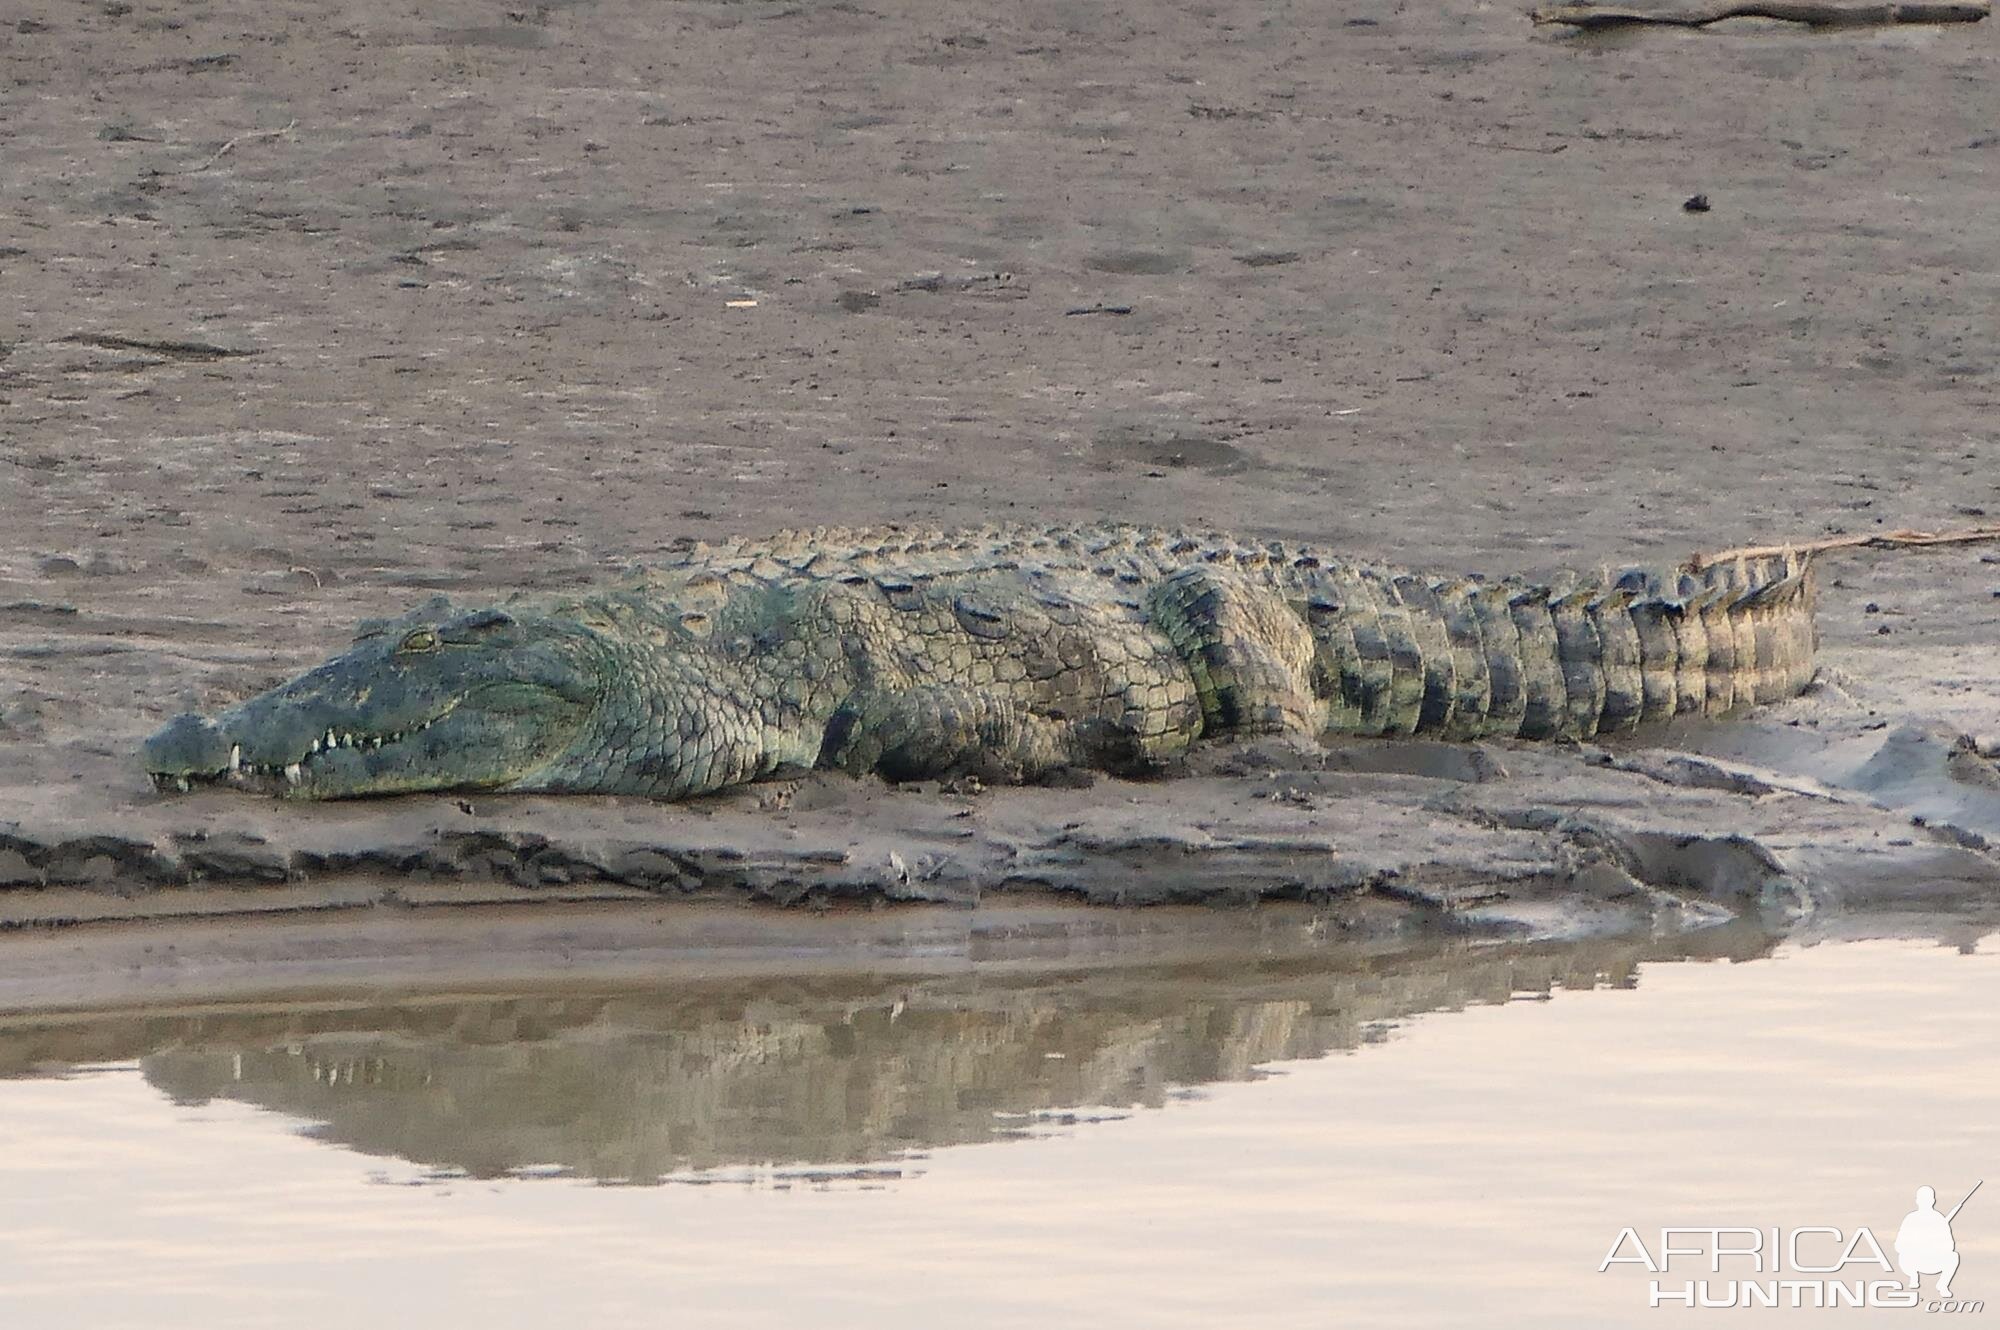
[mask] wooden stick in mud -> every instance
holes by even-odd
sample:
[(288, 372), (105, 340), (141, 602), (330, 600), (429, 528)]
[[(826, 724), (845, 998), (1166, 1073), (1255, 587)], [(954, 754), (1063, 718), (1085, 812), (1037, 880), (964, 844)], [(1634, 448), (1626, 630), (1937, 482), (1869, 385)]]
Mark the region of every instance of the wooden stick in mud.
[(1585, 30), (1637, 25), (1700, 27), (1731, 18), (1750, 17), (1774, 19), (1824, 28), (1905, 24), (1933, 24), (1981, 21), (1991, 13), (1991, 0), (1949, 0), (1945, 2), (1895, 3), (1832, 3), (1827, 0), (1746, 0), (1740, 4), (1727, 1), (1702, 8), (1679, 9), (1562, 4), (1539, 9), (1531, 14), (1536, 24), (1565, 24)]
[(1690, 560), (1691, 567), (1696, 570), (1738, 558), (1773, 557), (1789, 553), (1812, 554), (1838, 549), (1865, 547), (1887, 549), (1906, 548), (1991, 541), (2000, 541), (2000, 525), (1987, 525), (1936, 532), (1909, 529), (1825, 538), (1817, 541), (1735, 548), (1714, 553), (1696, 553)]
[(196, 174), (208, 169), (243, 142), (266, 140), (289, 136), (299, 123), (294, 117), (287, 125), (278, 129), (248, 132), (232, 137), (201, 163), (185, 170), (163, 174)]

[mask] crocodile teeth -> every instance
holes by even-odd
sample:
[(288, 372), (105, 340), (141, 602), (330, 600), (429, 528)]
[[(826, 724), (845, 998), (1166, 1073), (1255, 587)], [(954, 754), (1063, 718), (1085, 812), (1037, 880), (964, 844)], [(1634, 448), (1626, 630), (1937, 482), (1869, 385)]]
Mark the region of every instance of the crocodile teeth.
[(301, 763), (293, 763), (285, 767), (285, 777), (289, 783), (296, 784), (300, 782), (303, 774)]
[(321, 747), (330, 749), (336, 745), (336, 738), (335, 731), (330, 728), (326, 731)]
[(238, 774), (243, 766), (240, 745), (232, 745), (229, 762), (229, 770), (232, 775)]
[(350, 733), (342, 733), (338, 739), (339, 746), (346, 747), (350, 747), (354, 745), (354, 736)]

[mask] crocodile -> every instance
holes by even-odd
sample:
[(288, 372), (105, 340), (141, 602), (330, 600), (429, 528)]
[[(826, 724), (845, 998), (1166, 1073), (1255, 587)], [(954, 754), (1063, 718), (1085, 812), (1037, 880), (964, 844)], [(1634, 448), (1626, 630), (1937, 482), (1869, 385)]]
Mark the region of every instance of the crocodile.
[(1324, 550), (1218, 534), (1104, 526), (930, 531), (824, 529), (687, 549), (656, 568), (582, 592), (517, 594), (494, 604), (458, 605), (441, 596), (399, 618), (364, 622), (346, 652), (217, 716), (179, 715), (144, 743), (143, 766), (162, 791), (218, 783), (308, 800), (448, 789), (621, 794), (677, 799), (823, 768), (904, 780), (945, 777), (1028, 783), (1080, 768), (1135, 775), (1161, 771), (1202, 738), (1274, 734), (1305, 742), (1347, 735), (1573, 740), (1793, 696), (1811, 680), (1815, 642), (1811, 559), (1792, 553), (1681, 567), (1565, 574), (1547, 582), (1427, 575), (1335, 557)]

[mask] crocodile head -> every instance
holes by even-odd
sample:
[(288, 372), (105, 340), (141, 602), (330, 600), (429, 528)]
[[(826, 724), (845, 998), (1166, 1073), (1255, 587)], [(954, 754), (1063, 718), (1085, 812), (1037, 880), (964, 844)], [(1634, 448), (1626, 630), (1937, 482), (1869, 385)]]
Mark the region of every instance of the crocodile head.
[(141, 757), (157, 788), (186, 790), (196, 784), (232, 785), (306, 799), (342, 798), (422, 790), (521, 787), (570, 749), (590, 720), (604, 691), (602, 656), (589, 632), (573, 621), (516, 608), (460, 610), (441, 598), (399, 619), (364, 623), (349, 650), (292, 680), (216, 716), (180, 715), (146, 741)]

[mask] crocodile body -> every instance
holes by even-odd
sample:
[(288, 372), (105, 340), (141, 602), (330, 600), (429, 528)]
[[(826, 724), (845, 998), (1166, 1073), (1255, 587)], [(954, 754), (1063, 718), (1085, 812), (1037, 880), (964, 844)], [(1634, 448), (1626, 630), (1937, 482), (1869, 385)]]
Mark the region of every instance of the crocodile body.
[(1794, 555), (1710, 567), (1577, 576), (1546, 584), (1413, 574), (1275, 542), (1245, 542), (1220, 534), (1099, 527), (951, 532), (813, 531), (689, 551), (677, 562), (602, 590), (461, 608), (439, 599), (397, 620), (366, 624), (348, 652), (213, 719), (180, 716), (146, 743), (145, 765), (160, 786), (222, 780), (310, 799), (454, 787), (681, 797), (820, 767), (906, 779), (969, 773), (996, 780), (1034, 780), (1066, 766), (1144, 773), (1207, 737), (1242, 734), (1585, 738), (1689, 713), (1712, 714), (1793, 695), (1811, 678), (1814, 636), (1810, 566)]

